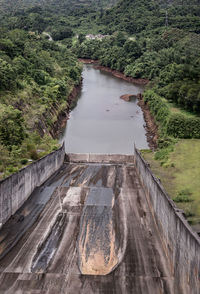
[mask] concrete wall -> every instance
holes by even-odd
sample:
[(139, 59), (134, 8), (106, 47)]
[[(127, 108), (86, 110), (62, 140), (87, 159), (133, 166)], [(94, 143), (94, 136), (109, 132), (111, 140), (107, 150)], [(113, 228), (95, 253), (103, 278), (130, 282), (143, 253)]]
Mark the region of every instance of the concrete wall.
[(69, 162), (82, 163), (86, 163), (86, 164), (90, 162), (91, 163), (107, 163), (112, 164), (110, 163), (117, 164), (121, 164), (125, 162), (134, 163), (134, 157), (133, 155), (119, 154), (108, 154), (82, 153), (84, 154), (78, 153), (67, 153), (66, 156), (66, 161)]
[[(181, 294), (200, 294), (200, 239), (197, 234), (193, 232), (184, 217), (181, 211), (176, 207), (174, 203), (165, 192), (159, 181), (152, 173), (148, 165), (137, 150), (135, 148), (135, 161), (136, 169), (147, 195), (147, 199), (154, 215), (159, 229), (161, 240), (166, 251), (166, 253), (170, 261), (172, 274), (174, 275), (174, 293)], [(182, 292), (177, 291), (178, 285), (182, 287)]]
[(65, 155), (64, 143), (61, 148), (51, 153), (37, 161), (22, 169), (18, 172), (8, 177), (0, 182), (0, 226), (4, 224), (22, 205), (27, 199), (36, 187), (42, 184), (56, 171), (60, 168), (63, 163)]

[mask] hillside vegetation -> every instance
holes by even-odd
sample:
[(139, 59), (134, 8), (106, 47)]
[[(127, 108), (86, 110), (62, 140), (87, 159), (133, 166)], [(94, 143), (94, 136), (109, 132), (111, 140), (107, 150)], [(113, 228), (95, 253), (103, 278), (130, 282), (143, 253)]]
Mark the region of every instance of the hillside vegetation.
[(16, 1), (8, 0), (0, 0), (0, 10), (3, 13), (9, 14), (13, 14), (17, 12), (32, 8), (41, 8), (45, 10), (52, 11), (53, 13), (56, 11), (60, 13), (69, 14), (74, 11), (83, 8), (91, 8), (97, 10), (101, 9), (102, 8), (108, 8), (115, 4), (118, 1), (114, 0), (55, 0), (57, 1), (51, 0), (14, 0)]
[[(100, 27), (102, 32), (110, 35), (102, 40), (83, 40), (74, 44), (73, 49), (78, 57), (98, 59), (102, 65), (121, 71), (126, 75), (135, 78), (145, 78), (150, 80), (149, 90), (145, 94), (145, 101), (149, 103), (150, 108), (160, 126), (161, 135), (185, 138), (200, 138), (200, 38), (199, 34), (200, 30), (200, 8), (197, 1), (183, 3), (176, 1), (171, 1), (165, 6), (163, 1), (121, 1), (113, 8), (107, 11), (100, 17), (96, 21)], [(178, 113), (172, 113), (169, 106), (170, 102), (184, 111)], [(187, 112), (194, 114), (194, 117), (188, 116)]]
[(67, 49), (47, 40), (41, 35), (31, 32), (16, 29), (8, 32), (2, 30), (0, 42), (0, 143), (0, 172), (5, 176), (15, 171), (30, 160), (35, 160), (42, 156), (56, 147), (56, 141), (53, 141), (49, 135), (52, 127), (57, 118), (58, 114), (67, 107), (67, 98), (75, 85), (79, 84), (81, 75), (81, 67), (74, 56)]

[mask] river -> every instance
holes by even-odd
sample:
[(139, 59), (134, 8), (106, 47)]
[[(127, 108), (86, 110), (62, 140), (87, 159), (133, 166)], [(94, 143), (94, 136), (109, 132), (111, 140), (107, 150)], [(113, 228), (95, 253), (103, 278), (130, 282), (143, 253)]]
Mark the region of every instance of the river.
[(141, 109), (137, 104), (137, 99), (127, 102), (121, 99), (120, 96), (124, 94), (135, 94), (143, 92), (144, 86), (139, 85), (135, 85), (115, 77), (110, 73), (95, 69), (93, 65), (85, 64), (82, 75), (83, 77), (83, 85), (79, 97), (77, 105), (70, 114), (70, 118), (67, 122), (66, 128), (61, 136), (60, 141), (65, 143), (66, 152), (77, 153), (86, 153), (133, 154), (134, 144), (140, 149), (144, 149), (149, 148), (145, 134), (146, 132), (144, 127), (145, 123)]

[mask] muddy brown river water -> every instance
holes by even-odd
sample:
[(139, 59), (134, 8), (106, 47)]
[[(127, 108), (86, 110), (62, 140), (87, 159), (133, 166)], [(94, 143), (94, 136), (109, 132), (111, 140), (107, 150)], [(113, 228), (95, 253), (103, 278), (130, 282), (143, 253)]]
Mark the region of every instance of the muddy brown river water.
[(127, 102), (121, 99), (120, 96), (124, 94), (137, 94), (143, 92), (145, 86), (135, 85), (115, 77), (110, 73), (95, 69), (93, 65), (85, 64), (83, 72), (83, 85), (77, 105), (74, 110), (70, 113), (70, 118), (67, 122), (67, 125), (60, 139), (62, 143), (65, 140), (66, 152), (81, 153), (106, 153), (133, 154), (133, 145), (136, 144), (137, 148), (142, 149), (148, 148), (147, 139), (145, 135), (146, 132), (144, 127), (145, 123), (141, 109), (137, 104), (137, 99)]

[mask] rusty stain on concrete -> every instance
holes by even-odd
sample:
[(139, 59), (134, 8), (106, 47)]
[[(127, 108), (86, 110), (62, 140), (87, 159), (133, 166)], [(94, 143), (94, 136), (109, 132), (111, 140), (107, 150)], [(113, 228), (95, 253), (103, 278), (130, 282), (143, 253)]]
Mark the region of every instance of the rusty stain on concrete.
[(78, 245), (79, 261), (79, 267), (82, 274), (93, 275), (105, 275), (109, 273), (116, 266), (118, 262), (118, 258), (117, 253), (115, 249), (115, 232), (113, 226), (112, 212), (112, 208), (114, 201), (114, 197), (112, 188), (91, 188), (86, 201), (81, 218), (81, 222), (80, 229)]

